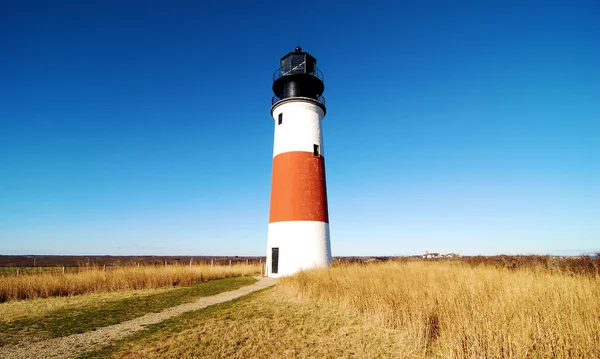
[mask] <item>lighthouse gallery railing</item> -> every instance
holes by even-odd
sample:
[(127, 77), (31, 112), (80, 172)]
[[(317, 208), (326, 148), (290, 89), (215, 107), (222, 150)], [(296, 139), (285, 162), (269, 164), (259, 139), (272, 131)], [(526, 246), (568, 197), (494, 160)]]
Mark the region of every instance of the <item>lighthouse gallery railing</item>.
[[(284, 76), (299, 74), (307, 74), (315, 77), (324, 82), (324, 76), (322, 72), (318, 68), (314, 67), (312, 71), (307, 71), (304, 61), (302, 63), (294, 65), (288, 65), (281, 67), (274, 72), (273, 78), (273, 82), (280, 78)], [(272, 105), (281, 100), (285, 99), (275, 95), (272, 98)], [(314, 99), (325, 105), (325, 100), (324, 96), (320, 95)]]

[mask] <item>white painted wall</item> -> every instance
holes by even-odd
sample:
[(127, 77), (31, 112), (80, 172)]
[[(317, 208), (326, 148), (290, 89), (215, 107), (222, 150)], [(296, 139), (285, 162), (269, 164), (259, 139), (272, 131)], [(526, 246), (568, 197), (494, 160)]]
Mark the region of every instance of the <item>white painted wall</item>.
[[(269, 277), (279, 277), (293, 274), (303, 269), (320, 268), (325, 268), (330, 266), (332, 258), (331, 253), (329, 229), (329, 224), (324, 222), (310, 221), (287, 221), (270, 223), (268, 231), (267, 266), (267, 272)], [(279, 247), (279, 269), (277, 274), (271, 273), (271, 248)]]
[[(320, 154), (324, 156), (323, 145), (323, 141), (321, 127), (324, 114), (322, 109), (313, 103), (301, 101), (285, 102), (275, 108), (272, 115), (275, 121), (274, 150), (273, 157), (281, 153), (295, 151), (313, 152), (313, 144), (319, 144)], [(281, 112), (283, 115), (283, 123), (278, 126), (278, 117)]]

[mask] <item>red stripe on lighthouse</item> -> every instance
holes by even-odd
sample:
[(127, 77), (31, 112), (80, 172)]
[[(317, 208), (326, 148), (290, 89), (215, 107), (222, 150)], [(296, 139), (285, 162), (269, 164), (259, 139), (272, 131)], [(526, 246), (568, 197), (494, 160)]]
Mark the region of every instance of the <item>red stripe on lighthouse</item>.
[(321, 155), (317, 156), (310, 152), (294, 151), (279, 154), (273, 158), (273, 166), (269, 223), (285, 221), (312, 221), (329, 222), (328, 211), (324, 159)]

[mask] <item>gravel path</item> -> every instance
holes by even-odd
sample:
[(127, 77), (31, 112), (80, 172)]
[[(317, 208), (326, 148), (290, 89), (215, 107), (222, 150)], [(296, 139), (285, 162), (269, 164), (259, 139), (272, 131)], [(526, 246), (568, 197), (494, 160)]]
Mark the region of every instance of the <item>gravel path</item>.
[(208, 306), (228, 301), (275, 284), (277, 279), (261, 277), (257, 283), (231, 291), (220, 293), (213, 296), (203, 297), (194, 302), (175, 306), (158, 313), (152, 313), (115, 325), (99, 328), (97, 330), (39, 342), (16, 345), (7, 345), (0, 348), (0, 358), (14, 359), (29, 358), (59, 358), (64, 359), (73, 358), (85, 352), (97, 349), (109, 343), (141, 330), (147, 325), (159, 323), (165, 320), (182, 314), (186, 312), (198, 310)]

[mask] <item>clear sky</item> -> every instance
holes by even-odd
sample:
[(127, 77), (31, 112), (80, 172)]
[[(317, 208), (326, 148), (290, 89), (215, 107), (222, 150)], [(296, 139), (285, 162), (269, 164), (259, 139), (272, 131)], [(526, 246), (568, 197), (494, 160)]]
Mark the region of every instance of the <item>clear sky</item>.
[(596, 1), (330, 1), (322, 2), (240, 1), (7, 1), (0, 4), (0, 254), (55, 254), (264, 255), (266, 248), (274, 125), (270, 113), (272, 75), (280, 58), (299, 44), (316, 58), (325, 76), (327, 114), (323, 123), (333, 255), (391, 255), (448, 252), (467, 254), (533, 253), (576, 254), (600, 249), (600, 3)]

